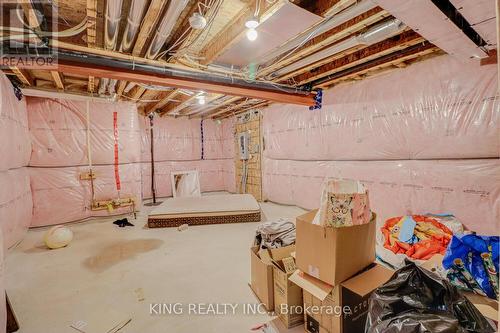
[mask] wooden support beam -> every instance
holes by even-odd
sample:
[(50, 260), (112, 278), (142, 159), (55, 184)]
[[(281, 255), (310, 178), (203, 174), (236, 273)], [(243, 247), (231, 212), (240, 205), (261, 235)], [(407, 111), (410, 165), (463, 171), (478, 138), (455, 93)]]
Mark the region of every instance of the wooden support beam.
[(337, 77), (334, 76), (332, 79), (324, 82), (315, 86), (317, 88), (327, 88), (336, 83), (343, 81), (349, 80), (361, 75), (365, 76), (371, 73), (377, 72), (389, 68), (393, 68), (394, 64), (399, 63), (403, 61), (408, 63), (432, 54), (444, 54), (439, 48), (428, 42), (425, 42), (420, 45), (415, 47), (410, 50), (405, 50), (397, 51), (392, 54), (359, 65), (353, 68), (338, 73)]
[(36, 11), (33, 6), (32, 2), (29, 0), (17, 0), (17, 1), (21, 6), (23, 10), (25, 16), (27, 20), (28, 26), (34, 29), (35, 29), (39, 28), (42, 23), (42, 22), (38, 16), (36, 15)]
[(142, 21), (140, 30), (133, 48), (132, 53), (133, 56), (141, 56), (145, 51), (145, 46), (148, 39), (153, 36), (154, 29), (158, 22), (161, 16), (164, 7), (167, 2), (163, 0), (152, 0)]
[(94, 93), (95, 91), (96, 83), (95, 85), (95, 80), (94, 76), (89, 76), (88, 81), (88, 92), (90, 93)]
[(300, 85), (313, 81), (329, 75), (360, 64), (393, 52), (407, 48), (407, 47), (421, 43), (426, 40), (412, 30), (403, 32), (403, 33), (367, 47), (347, 55), (341, 58), (334, 60), (316, 68), (313, 73), (305, 73), (297, 76), (292, 79)]
[(97, 23), (97, 0), (87, 0), (86, 4), (86, 8), (87, 22), (86, 27), (87, 43), (88, 47), (96, 47), (97, 37), (97, 31), (96, 27)]
[(176, 90), (170, 91), (161, 92), (159, 95), (160, 101), (157, 102), (145, 108), (145, 113), (148, 114), (153, 111), (155, 111), (160, 110), (179, 94), (179, 92), (176, 88)]
[(191, 96), (181, 95), (176, 98), (177, 99), (181, 102), (171, 102), (166, 105), (160, 112), (161, 115), (168, 115), (173, 114), (178, 115), (180, 111), (187, 107), (192, 103), (194, 102), (195, 96)]
[(131, 93), (130, 98), (134, 101), (138, 101), (144, 93), (146, 90), (147, 89), (141, 86), (136, 86), (134, 90), (132, 90), (132, 95)]
[(380, 7), (376, 7), (328, 31), (308, 41), (301, 47), (284, 59), (262, 69), (257, 76), (262, 77), (267, 75), (282, 67), (290, 64), (305, 57), (354, 33), (366, 27), (376, 23), (391, 15)]
[(27, 86), (32, 86), (34, 83), (33, 77), (31, 75), (26, 69), (21, 69), (17, 67), (10, 67), (11, 70), (22, 83)]
[(55, 71), (51, 71), (51, 74), (57, 88), (57, 89), (62, 90), (64, 90), (64, 81), (63, 83), (64, 77), (59, 72)]
[(256, 85), (251, 87), (242, 85), (228, 84), (210, 81), (201, 81), (197, 79), (183, 78), (161, 74), (154, 74), (128, 69), (122, 69), (87, 63), (66, 61), (59, 59), (58, 64), (59, 71), (67, 74), (71, 74), (100, 77), (119, 80), (124, 80), (141, 83), (177, 88), (183, 88), (197, 91), (202, 90), (207, 92), (267, 100), (284, 103), (310, 106), (315, 104), (313, 93), (306, 94), (285, 92), (277, 89), (272, 90), (261, 88)]

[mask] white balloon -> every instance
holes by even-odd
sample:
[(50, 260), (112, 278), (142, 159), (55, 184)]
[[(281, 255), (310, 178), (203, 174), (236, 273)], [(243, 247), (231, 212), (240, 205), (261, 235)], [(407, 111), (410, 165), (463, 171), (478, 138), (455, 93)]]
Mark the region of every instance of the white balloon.
[(53, 227), (46, 232), (44, 236), (44, 241), (47, 247), (51, 249), (55, 249), (64, 247), (68, 245), (72, 241), (73, 237), (72, 231), (68, 228), (64, 226), (59, 225)]

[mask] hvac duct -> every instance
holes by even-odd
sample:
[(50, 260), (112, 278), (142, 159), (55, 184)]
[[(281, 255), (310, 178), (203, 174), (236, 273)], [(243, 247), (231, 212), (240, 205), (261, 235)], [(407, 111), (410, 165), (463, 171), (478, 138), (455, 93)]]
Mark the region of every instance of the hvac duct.
[(161, 49), (167, 40), (173, 29), (179, 17), (189, 1), (190, 0), (177, 0), (175, 1), (171, 1), (167, 10), (159, 27), (156, 32), (154, 37), (148, 49), (146, 54), (146, 58), (152, 59), (156, 58)]
[(305, 41), (315, 37), (339, 25), (344, 23), (353, 18), (360, 15), (377, 6), (376, 4), (369, 0), (363, 0), (335, 15), (329, 17), (307, 31), (301, 34), (271, 51), (259, 59), (257, 64), (263, 64), (275, 58), (284, 53), (302, 45)]
[(119, 28), (119, 23), (121, 18), (122, 0), (117, 0), (113, 1), (106, 1), (105, 24), (105, 48), (108, 50), (115, 50), (117, 43)]
[(120, 52), (130, 52), (132, 49), (134, 41), (138, 33), (142, 18), (144, 14), (147, 7), (148, 1), (146, 0), (133, 0), (127, 17), (127, 22), (121, 43), (120, 48)]
[(272, 74), (272, 77), (279, 77), (324, 59), (335, 54), (342, 52), (356, 46), (366, 46), (377, 43), (402, 32), (407, 28), (399, 19), (393, 19), (374, 26), (367, 31), (361, 34), (342, 41), (313, 54), (280, 69), (276, 71)]

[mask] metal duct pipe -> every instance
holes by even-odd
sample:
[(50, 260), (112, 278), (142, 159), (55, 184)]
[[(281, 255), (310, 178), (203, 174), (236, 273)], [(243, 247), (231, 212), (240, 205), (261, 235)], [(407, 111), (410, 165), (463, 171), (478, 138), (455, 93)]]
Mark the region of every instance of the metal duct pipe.
[(111, 1), (106, 1), (105, 24), (105, 48), (108, 50), (115, 50), (117, 43), (119, 28), (119, 23), (121, 18), (122, 0), (115, 0)]
[(274, 77), (279, 77), (324, 59), (331, 56), (349, 49), (353, 47), (362, 45), (366, 46), (374, 44), (401, 33), (406, 29), (406, 25), (396, 18), (376, 25), (365, 32), (361, 34), (342, 41), (313, 54), (280, 69), (276, 71), (271, 75)]
[(272, 82), (260, 81), (251, 81), (234, 77), (216, 74), (169, 67), (156, 66), (138, 63), (128, 60), (115, 59), (103, 56), (96, 55), (77, 52), (52, 49), (52, 51), (57, 58), (61, 67), (65, 64), (78, 65), (85, 67), (85, 65), (91, 65), (97, 67), (107, 67), (132, 73), (136, 72), (141, 74), (153, 76), (163, 77), (167, 76), (181, 80), (198, 81), (234, 87), (248, 88), (258, 90), (308, 96), (312, 93), (304, 88), (298, 88)]
[(190, 0), (177, 0), (175, 1), (171, 1), (167, 10), (164, 16), (146, 53), (145, 57), (150, 59), (154, 59), (158, 54), (170, 35), (178, 19), (182, 12), (185, 8), (189, 1)]
[(122, 52), (131, 52), (133, 45), (139, 31), (140, 24), (146, 10), (148, 2), (147, 0), (133, 0), (127, 17), (127, 24), (125, 28), (123, 36), (119, 50)]
[(274, 49), (259, 59), (257, 64), (262, 64), (267, 62), (290, 50), (300, 46), (304, 41), (315, 37), (333, 28), (342, 24), (355, 17), (360, 15), (378, 6), (370, 0), (361, 0), (361, 1), (337, 14), (330, 17), (324, 20), (317, 25), (306, 31), (289, 41)]
[[(116, 49), (118, 37), (119, 29), (119, 25), (121, 18), (122, 0), (110, 0), (106, 1), (105, 22), (104, 40), (105, 44), (105, 49), (114, 51)], [(117, 83), (104, 78), (100, 83), (98, 92), (100, 95), (105, 94), (108, 88), (108, 84), (111, 83), (112, 88)]]

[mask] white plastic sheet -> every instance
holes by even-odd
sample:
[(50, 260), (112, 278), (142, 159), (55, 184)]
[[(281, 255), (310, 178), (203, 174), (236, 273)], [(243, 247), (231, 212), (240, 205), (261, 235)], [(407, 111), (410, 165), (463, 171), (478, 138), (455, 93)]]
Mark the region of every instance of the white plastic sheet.
[(31, 145), (29, 137), (27, 116), (26, 111), (26, 99), (20, 101), (15, 97), (12, 85), (4, 74), (0, 74), (0, 143), (0, 171), (4, 171), (12, 168), (16, 168), (27, 165), (30, 157), (31, 149)]
[(480, 66), (475, 62), (462, 63), (449, 56), (441, 56), (354, 83), (341, 85), (325, 92), (322, 110), (310, 111), (303, 107), (284, 105), (274, 105), (264, 111), (263, 126), (265, 148), (264, 155), (264, 192), (268, 199), (279, 203), (300, 205), (305, 208), (317, 208), (319, 204), (321, 185), (326, 177), (360, 180), (369, 188), (372, 209), (379, 214), (379, 223), (389, 217), (414, 213), (454, 213), (467, 227), (481, 233), (497, 234), (500, 229), (500, 179), (498, 127), (500, 109), (496, 78), (496, 65)]
[(461, 63), (448, 56), (442, 56), (353, 84), (341, 85), (325, 92), (322, 110), (308, 111), (306, 107), (276, 104), (264, 111), (263, 130), (265, 141), (265, 157), (277, 159), (314, 160), (368, 160), (409, 159), (476, 158), (499, 157), (498, 122), (500, 115), (500, 102), (497, 95), (496, 65), (483, 66)]

